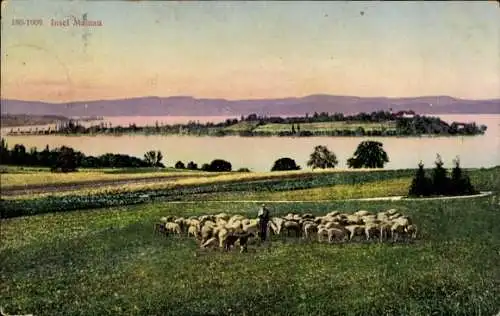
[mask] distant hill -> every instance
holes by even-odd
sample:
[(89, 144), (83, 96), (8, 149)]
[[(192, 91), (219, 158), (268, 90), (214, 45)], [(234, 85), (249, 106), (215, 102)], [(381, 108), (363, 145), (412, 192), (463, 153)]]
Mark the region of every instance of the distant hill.
[(162, 116), (166, 115), (177, 116), (232, 116), (247, 115), (253, 113), (264, 115), (302, 115), (306, 113), (323, 112), (340, 112), (347, 114), (393, 109), (393, 111), (412, 110), (418, 113), (439, 114), (500, 114), (500, 99), (484, 100), (467, 100), (454, 98), (446, 96), (435, 96), (400, 98), (343, 96), (323, 95), (311, 95), (306, 97), (294, 98), (239, 100), (211, 99), (199, 99), (187, 96), (163, 97), (143, 97), (126, 99), (83, 101), (67, 103), (52, 103), (3, 99), (1, 103), (1, 114), (59, 115), (68, 117), (75, 116)]

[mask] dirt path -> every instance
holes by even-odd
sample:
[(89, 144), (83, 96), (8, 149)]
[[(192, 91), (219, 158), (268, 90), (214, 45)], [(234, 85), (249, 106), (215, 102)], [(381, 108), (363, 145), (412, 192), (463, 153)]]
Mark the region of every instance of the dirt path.
[(475, 195), (461, 196), (436, 197), (426, 198), (407, 198), (403, 196), (378, 197), (368, 198), (356, 198), (352, 199), (332, 200), (285, 200), (287, 201), (279, 200), (213, 200), (209, 200), (203, 201), (199, 200), (195, 201), (167, 201), (163, 203), (176, 204), (181, 204), (210, 203), (267, 203), (271, 204), (276, 203), (311, 203), (351, 201), (417, 201), (440, 200), (464, 199), (475, 198), (488, 196), (494, 193), (491, 191), (486, 191)]

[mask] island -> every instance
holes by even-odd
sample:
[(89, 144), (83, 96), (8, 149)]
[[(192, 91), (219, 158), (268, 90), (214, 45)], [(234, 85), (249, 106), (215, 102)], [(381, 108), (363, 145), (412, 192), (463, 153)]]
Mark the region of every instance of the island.
[[(74, 119), (68, 117), (57, 115), (43, 115), (21, 114), (1, 114), (1, 127), (14, 127), (27, 126), (42, 125), (55, 124), (63, 122), (68, 123)], [(80, 121), (95, 121), (102, 120), (102, 117), (90, 116), (92, 117), (81, 117), (77, 119)]]
[(71, 120), (60, 123), (54, 129), (27, 131), (10, 131), (9, 135), (101, 135), (117, 135), (130, 134), (163, 135), (214, 136), (220, 137), (225, 136), (261, 137), (266, 136), (297, 137), (322, 136), (422, 136), (427, 135), (444, 136), (467, 135), (483, 135), (488, 128), (484, 125), (479, 125), (475, 123), (453, 122), (449, 124), (438, 117), (421, 115), (417, 114), (412, 110), (395, 112), (387, 111), (377, 111), (369, 113), (360, 113), (353, 115), (346, 115), (339, 113), (316, 112), (312, 115), (292, 117), (264, 116), (253, 114), (223, 121), (219, 123), (190, 121), (186, 124), (178, 124), (168, 125), (158, 121), (152, 126), (137, 126), (133, 123), (126, 126), (113, 126), (108, 122), (103, 122), (86, 127), (80, 124), (79, 120)]

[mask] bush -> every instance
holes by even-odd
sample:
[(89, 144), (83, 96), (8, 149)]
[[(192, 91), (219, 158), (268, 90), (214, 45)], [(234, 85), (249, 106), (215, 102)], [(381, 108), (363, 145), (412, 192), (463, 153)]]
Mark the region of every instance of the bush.
[(185, 166), (183, 162), (181, 161), (177, 161), (175, 165), (175, 168), (178, 169), (185, 169)]
[(205, 164), (202, 166), (202, 170), (216, 172), (227, 172), (232, 170), (232, 166), (230, 162), (220, 159), (215, 159), (209, 164)]
[(187, 164), (187, 169), (192, 170), (196, 170), (198, 169), (198, 165), (195, 162), (191, 161)]
[(204, 163), (201, 168), (202, 171), (210, 171), (210, 165), (206, 163)]
[(286, 157), (285, 158), (281, 158), (275, 161), (273, 166), (270, 171), (277, 171), (296, 170), (300, 170), (301, 168), (293, 159)]
[(240, 168), (236, 171), (239, 172), (251, 172), (250, 169), (246, 168)]

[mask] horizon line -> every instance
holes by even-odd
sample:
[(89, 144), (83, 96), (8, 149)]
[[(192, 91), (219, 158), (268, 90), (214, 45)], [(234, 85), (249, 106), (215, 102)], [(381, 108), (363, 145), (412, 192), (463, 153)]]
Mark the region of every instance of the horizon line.
[(492, 98), (464, 98), (447, 95), (429, 95), (407, 96), (398, 97), (386, 96), (365, 96), (349, 95), (335, 94), (318, 93), (314, 94), (310, 94), (301, 96), (292, 96), (277, 98), (254, 98), (250, 99), (246, 98), (236, 99), (231, 99), (212, 97), (214, 98), (206, 97), (198, 97), (191, 95), (176, 95), (164, 96), (152, 95), (110, 98), (106, 99), (79, 100), (67, 101), (53, 101), (31, 100), (12, 98), (6, 98), (0, 97), (0, 101), (10, 101), (33, 102), (37, 102), (55, 104), (82, 103), (85, 102), (112, 101), (140, 99), (155, 98), (161, 99), (176, 98), (190, 98), (196, 100), (218, 100), (231, 102), (240, 101), (259, 101), (272, 100), (295, 99), (303, 99), (309, 97), (321, 96), (340, 97), (367, 99), (400, 99), (423, 98), (451, 98), (456, 100), (477, 101), (491, 101), (500, 100), (500, 96)]

